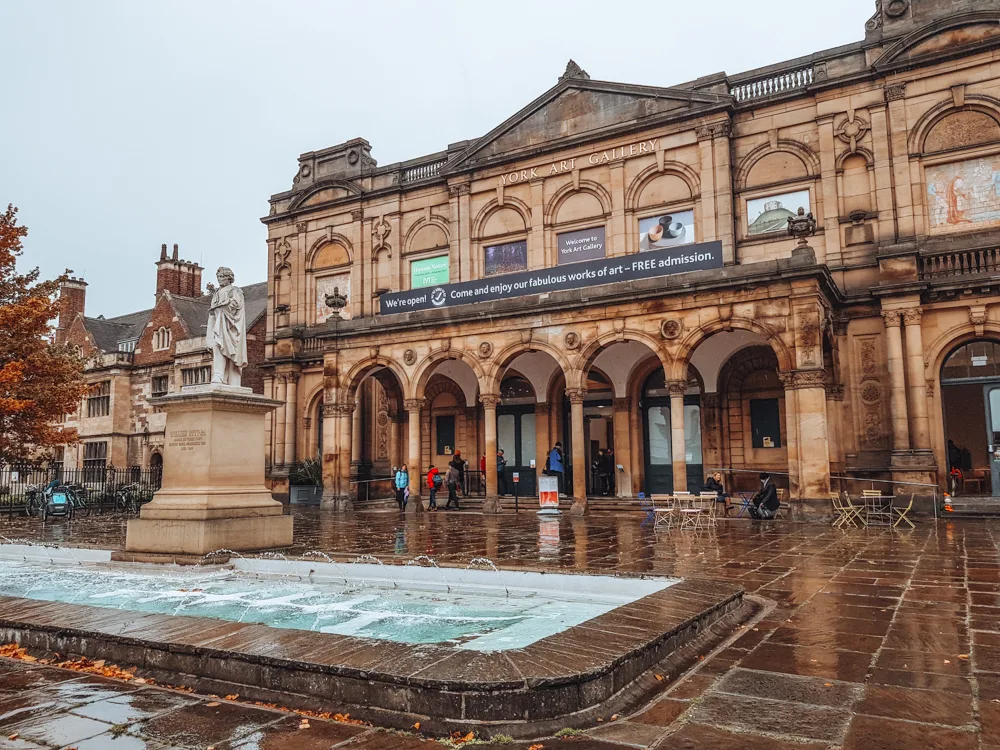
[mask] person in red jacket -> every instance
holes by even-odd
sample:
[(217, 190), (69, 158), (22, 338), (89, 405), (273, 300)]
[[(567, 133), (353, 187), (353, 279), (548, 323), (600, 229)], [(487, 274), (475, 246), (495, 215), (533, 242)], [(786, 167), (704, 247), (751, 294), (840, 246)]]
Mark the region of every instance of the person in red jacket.
[(437, 510), (436, 499), (437, 490), (441, 487), (443, 480), (438, 469), (432, 464), (426, 476), (426, 481), (429, 491), (430, 496), (429, 509), (433, 510)]

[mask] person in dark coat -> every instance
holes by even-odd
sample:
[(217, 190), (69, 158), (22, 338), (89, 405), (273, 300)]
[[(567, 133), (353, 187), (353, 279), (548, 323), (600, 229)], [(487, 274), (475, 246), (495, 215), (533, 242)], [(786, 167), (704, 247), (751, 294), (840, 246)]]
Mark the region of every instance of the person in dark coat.
[(507, 461), (505, 458), (503, 449), (498, 449), (496, 462), (497, 460), (498, 496), (503, 496), (507, 494), (506, 477), (505, 472)]
[(721, 472), (717, 472), (708, 477), (704, 485), (704, 491), (709, 492), (715, 492), (717, 495), (717, 502), (724, 503), (724, 514), (728, 517), (732, 507), (729, 495), (725, 491), (724, 485), (722, 483), (722, 476)]
[(777, 510), (780, 506), (780, 502), (777, 496), (777, 490), (768, 473), (761, 473), (759, 476), (762, 484), (761, 489), (756, 492), (751, 501), (751, 505), (749, 511), (753, 518), (762, 520), (773, 519)]

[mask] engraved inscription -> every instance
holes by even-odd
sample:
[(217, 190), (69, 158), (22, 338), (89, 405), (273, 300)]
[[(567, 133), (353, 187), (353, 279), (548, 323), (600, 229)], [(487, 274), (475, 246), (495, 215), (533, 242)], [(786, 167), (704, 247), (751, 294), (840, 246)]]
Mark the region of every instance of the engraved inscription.
[(168, 431), (168, 438), (167, 443), (168, 447), (175, 448), (182, 452), (194, 451), (195, 447), (207, 445), (207, 431), (203, 429), (189, 429), (187, 430), (178, 430)]

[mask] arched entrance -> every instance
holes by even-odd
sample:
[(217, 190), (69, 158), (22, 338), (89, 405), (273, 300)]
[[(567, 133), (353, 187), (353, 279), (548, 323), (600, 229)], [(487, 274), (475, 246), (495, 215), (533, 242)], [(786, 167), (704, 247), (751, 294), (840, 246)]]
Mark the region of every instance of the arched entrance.
[(946, 357), (941, 369), (941, 393), (949, 474), (955, 479), (951, 484), (959, 494), (1000, 496), (1000, 342), (989, 340), (975, 340), (959, 346)]

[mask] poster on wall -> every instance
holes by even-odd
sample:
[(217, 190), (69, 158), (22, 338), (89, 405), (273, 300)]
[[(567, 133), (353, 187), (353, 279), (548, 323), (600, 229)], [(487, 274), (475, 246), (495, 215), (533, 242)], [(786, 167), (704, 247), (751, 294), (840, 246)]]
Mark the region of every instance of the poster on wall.
[(968, 160), (956, 163), (928, 166), (925, 171), (930, 232), (943, 233), (968, 230), (972, 224), (984, 228), (1000, 225), (1000, 158), (989, 157)]
[(326, 304), (325, 298), (327, 294), (332, 294), (335, 288), (348, 299), (348, 303), (339, 313), (341, 319), (351, 319), (351, 285), (350, 274), (338, 274), (338, 275), (316, 278), (316, 323), (322, 323), (335, 314)]
[(801, 190), (748, 200), (746, 204), (747, 208), (748, 236), (754, 236), (787, 231), (787, 222), (789, 218), (795, 215), (799, 207), (803, 207), (806, 213), (811, 212), (809, 190)]
[(442, 255), (413, 261), (410, 265), (411, 273), (411, 288), (413, 289), (449, 283), (449, 255)]
[(640, 251), (648, 251), (695, 243), (694, 214), (692, 210), (686, 210), (644, 218), (639, 220), (640, 244)]
[(579, 230), (557, 234), (557, 240), (558, 264), (597, 259), (606, 257), (606, 228), (602, 226), (589, 229)]
[(490, 246), (484, 248), (485, 270), (485, 277), (527, 270), (527, 244), (526, 240)]

